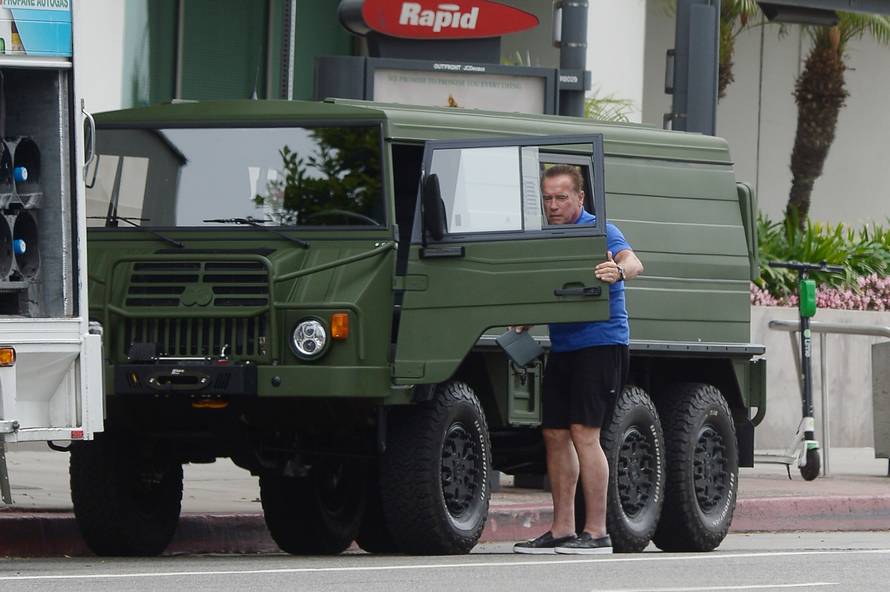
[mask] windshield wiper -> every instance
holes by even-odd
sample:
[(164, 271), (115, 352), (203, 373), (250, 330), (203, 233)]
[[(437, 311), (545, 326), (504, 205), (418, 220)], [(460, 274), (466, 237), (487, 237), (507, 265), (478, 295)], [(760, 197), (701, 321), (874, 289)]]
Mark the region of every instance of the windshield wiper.
[(106, 227), (116, 227), (118, 221), (122, 221), (139, 230), (148, 233), (165, 242), (178, 248), (183, 248), (186, 246), (181, 242), (163, 235), (138, 223), (137, 221), (142, 222), (150, 221), (150, 219), (144, 218), (132, 218), (113, 215), (108, 217), (104, 216), (88, 216), (87, 219), (101, 219), (106, 220)]
[(264, 222), (256, 220), (252, 218), (223, 218), (219, 219), (206, 219), (202, 221), (206, 223), (235, 224), (247, 225), (264, 230), (277, 235), (306, 249), (310, 246), (308, 242), (299, 238), (288, 235), (275, 229), (264, 226)]

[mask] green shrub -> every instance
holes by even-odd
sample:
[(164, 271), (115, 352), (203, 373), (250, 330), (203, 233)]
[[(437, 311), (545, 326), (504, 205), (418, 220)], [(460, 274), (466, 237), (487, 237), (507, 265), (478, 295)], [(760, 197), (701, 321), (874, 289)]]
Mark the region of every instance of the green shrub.
[(879, 225), (866, 225), (858, 229), (842, 224), (831, 225), (808, 220), (802, 231), (794, 221), (773, 222), (760, 213), (758, 220), (760, 266), (761, 278), (756, 284), (762, 289), (779, 298), (796, 292), (797, 274), (790, 270), (770, 268), (767, 264), (771, 261), (792, 261), (829, 264), (843, 266), (845, 270), (844, 274), (813, 273), (812, 277), (819, 283), (836, 288), (859, 289), (859, 278), (874, 275), (885, 277), (890, 275), (890, 229)]

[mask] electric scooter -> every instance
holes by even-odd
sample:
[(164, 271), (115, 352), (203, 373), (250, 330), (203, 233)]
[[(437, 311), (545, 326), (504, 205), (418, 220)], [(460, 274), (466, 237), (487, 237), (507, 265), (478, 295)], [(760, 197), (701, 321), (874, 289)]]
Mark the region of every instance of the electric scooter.
[(802, 408), (802, 418), (795, 436), (783, 455), (755, 455), (755, 462), (774, 462), (786, 465), (790, 476), (790, 465), (796, 463), (804, 480), (811, 481), (819, 476), (821, 468), (821, 458), (819, 450), (819, 443), (815, 438), (814, 408), (812, 393), (812, 370), (811, 366), (812, 338), (810, 320), (815, 314), (817, 309), (815, 280), (809, 279), (808, 274), (815, 271), (838, 273), (844, 272), (844, 267), (828, 265), (825, 261), (819, 264), (774, 261), (767, 264), (771, 267), (794, 270), (798, 273), (799, 283), (799, 323), (800, 347), (799, 362)]

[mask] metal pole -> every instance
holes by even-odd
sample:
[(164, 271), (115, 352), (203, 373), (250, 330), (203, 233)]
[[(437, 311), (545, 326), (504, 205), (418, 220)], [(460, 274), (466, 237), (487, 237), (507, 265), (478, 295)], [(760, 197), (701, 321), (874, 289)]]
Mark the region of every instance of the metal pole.
[(720, 0), (677, 0), (675, 46), (672, 56), (673, 78), (671, 89), (673, 96), (671, 113), (665, 116), (665, 122), (672, 121), (672, 129), (697, 132), (709, 135), (715, 134), (718, 79), (720, 11)]
[(820, 387), (822, 408), (821, 413), (821, 426), (823, 437), (823, 459), (822, 466), (823, 476), (829, 476), (830, 423), (830, 405), (828, 391), (829, 393), (828, 339), (828, 335), (824, 333), (820, 333), (820, 363), (821, 367), (820, 376), (821, 383)]
[[(812, 394), (812, 384), (811, 353), (812, 343), (810, 325), (810, 319), (806, 317), (801, 317), (800, 322), (801, 326), (800, 341), (802, 356), (803, 384), (802, 417), (814, 417), (814, 412)], [(805, 432), (805, 438), (808, 440), (813, 440), (815, 435), (811, 432)]]
[[(561, 16), (560, 70), (568, 70), (577, 71), (583, 80), (586, 64), (588, 24), (588, 0), (567, 0), (561, 3)], [(568, 90), (560, 90), (559, 95), (559, 114), (581, 117), (584, 113), (585, 92), (583, 82), (580, 89)]]
[(4, 440), (0, 439), (0, 501), (5, 504), (10, 505), (13, 503), (8, 475), (8, 471), (6, 461), (6, 444)]

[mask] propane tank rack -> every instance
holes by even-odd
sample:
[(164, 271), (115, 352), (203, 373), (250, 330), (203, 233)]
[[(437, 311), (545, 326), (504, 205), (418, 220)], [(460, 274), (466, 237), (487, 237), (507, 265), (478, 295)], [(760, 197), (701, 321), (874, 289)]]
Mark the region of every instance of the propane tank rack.
[(40, 150), (32, 138), (22, 136), (0, 140), (0, 311), (4, 314), (28, 314), (28, 292), (31, 285), (39, 280), (40, 264), (38, 209), (43, 197), (40, 184)]

